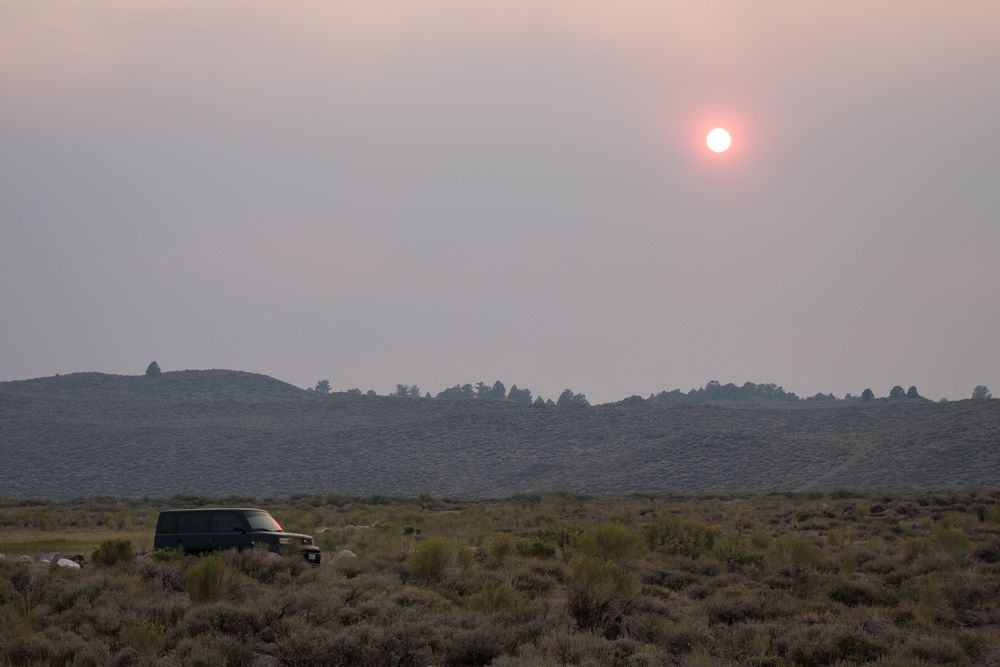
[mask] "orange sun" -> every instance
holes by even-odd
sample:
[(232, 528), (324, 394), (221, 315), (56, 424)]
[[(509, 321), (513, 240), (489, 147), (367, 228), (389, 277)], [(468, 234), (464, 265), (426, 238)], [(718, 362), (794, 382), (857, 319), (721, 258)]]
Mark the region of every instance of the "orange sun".
[(706, 135), (706, 143), (709, 149), (716, 153), (722, 153), (728, 150), (730, 147), (732, 139), (730, 134), (726, 129), (720, 128), (714, 128)]

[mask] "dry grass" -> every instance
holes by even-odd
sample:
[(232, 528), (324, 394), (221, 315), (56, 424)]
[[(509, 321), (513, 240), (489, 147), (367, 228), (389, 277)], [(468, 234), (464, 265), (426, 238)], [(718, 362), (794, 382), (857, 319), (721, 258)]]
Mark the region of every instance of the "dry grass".
[[(0, 505), (0, 597), (0, 665), (67, 664), (249, 665), (255, 662), (286, 665), (746, 665), (946, 665), (997, 664), (1000, 651), (1000, 492), (921, 494), (583, 497), (562, 493), (497, 501), (354, 499), (336, 495), (239, 502), (267, 507), (289, 528), (315, 534), (327, 558), (320, 568), (254, 551), (209, 557), (144, 558), (111, 567), (89, 566), (77, 571), (11, 562), (23, 549), (89, 551), (104, 539), (127, 539), (139, 550), (151, 540), (151, 521), (163, 501), (96, 500), (62, 504), (15, 502)], [(237, 504), (234, 499), (186, 499), (169, 504)], [(356, 555), (334, 559), (344, 549)]]

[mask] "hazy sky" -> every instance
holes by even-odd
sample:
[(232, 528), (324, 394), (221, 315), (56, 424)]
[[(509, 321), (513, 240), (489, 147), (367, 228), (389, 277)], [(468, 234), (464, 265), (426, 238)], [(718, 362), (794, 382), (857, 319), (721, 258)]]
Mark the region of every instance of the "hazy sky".
[[(568, 386), (599, 402), (709, 381), (773, 381), (803, 395), (915, 384), (929, 397), (966, 398), (980, 382), (1000, 391), (1000, 2), (872, 2), (383, 2), (188, 0), (0, 0), (0, 381), (84, 370), (140, 374), (153, 358), (166, 370), (213, 367), (260, 371), (305, 387), (327, 377), (334, 388), (390, 389), (404, 382), (435, 392), (451, 384), (500, 378), (552, 397)], [(733, 131), (734, 148), (720, 158), (704, 149), (704, 134), (718, 124)]]

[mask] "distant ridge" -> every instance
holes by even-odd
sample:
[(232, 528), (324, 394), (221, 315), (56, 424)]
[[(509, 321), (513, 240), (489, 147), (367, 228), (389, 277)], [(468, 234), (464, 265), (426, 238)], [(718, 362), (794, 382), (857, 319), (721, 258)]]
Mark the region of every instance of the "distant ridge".
[(225, 400), (257, 402), (261, 401), (303, 398), (310, 393), (290, 384), (262, 374), (240, 371), (212, 369), (163, 372), (156, 377), (108, 374), (96, 372), (85, 372), (0, 383), (0, 392), (25, 395), (78, 396), (113, 398), (142, 397), (169, 400), (211, 401)]
[(968, 400), (940, 403), (911, 399), (762, 408), (757, 405), (663, 405), (637, 398), (588, 408), (540, 406), (493, 400), (454, 401), (309, 392), (264, 375), (227, 370), (165, 372), (156, 377), (80, 373), (0, 384), (0, 495), (60, 498), (87, 496), (251, 495), (255, 496), (321, 493), (487, 497), (556, 490), (595, 494), (662, 492), (761, 492), (765, 491), (977, 489), (1000, 486), (1000, 400)]

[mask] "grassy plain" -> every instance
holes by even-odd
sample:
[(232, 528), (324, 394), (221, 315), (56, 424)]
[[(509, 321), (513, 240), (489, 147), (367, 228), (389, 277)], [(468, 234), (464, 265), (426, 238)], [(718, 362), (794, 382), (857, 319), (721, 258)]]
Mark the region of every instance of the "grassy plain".
[[(690, 665), (986, 665), (1000, 662), (1000, 491), (951, 493), (583, 497), (562, 493), (487, 501), (300, 496), (278, 499), (176, 497), (168, 500), (100, 499), (55, 503), (12, 500), (0, 504), (0, 664), (273, 665)], [(287, 529), (314, 534), (324, 551), (324, 564), (315, 569), (298, 560), (248, 552), (198, 558), (147, 554), (157, 511), (164, 506), (230, 505), (267, 507)], [(109, 539), (128, 540), (139, 557), (114, 565), (90, 564), (80, 571), (13, 562), (19, 554), (53, 550), (87, 553)]]

